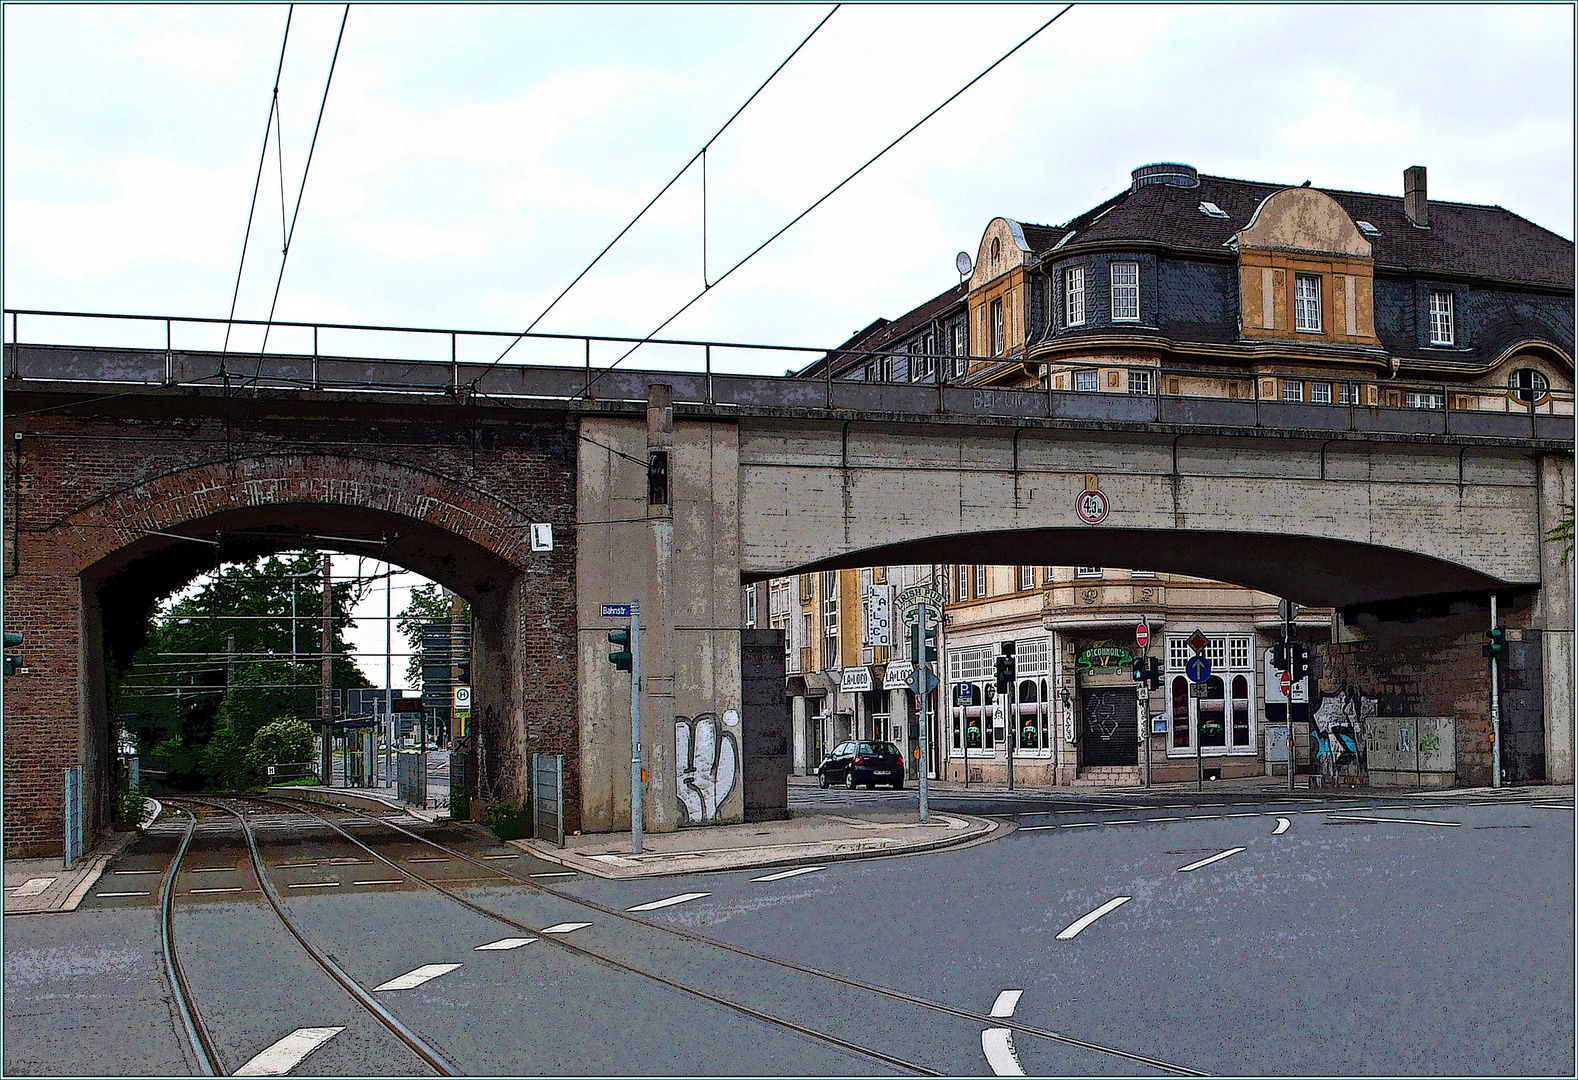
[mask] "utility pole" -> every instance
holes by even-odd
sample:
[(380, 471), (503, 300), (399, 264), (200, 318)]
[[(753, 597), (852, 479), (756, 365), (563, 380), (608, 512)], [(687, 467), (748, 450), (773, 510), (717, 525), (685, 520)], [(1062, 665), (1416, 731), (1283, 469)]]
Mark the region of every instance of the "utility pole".
[(318, 717), (323, 723), (323, 747), (322, 780), (326, 787), (334, 787), (334, 607), (333, 592), (330, 587), (333, 583), (333, 566), (332, 557), (326, 550), (321, 557), (320, 570), (323, 575), (323, 617), (322, 670), (318, 694)]
[(919, 612), (921, 655), (921, 674), (917, 676), (916, 684), (919, 691), (919, 709), (921, 752), (921, 767), (919, 771), (919, 820), (922, 824), (928, 821), (928, 774), (931, 757), (930, 752), (928, 701), (929, 694), (924, 674), (924, 653), (927, 630), (927, 608), (923, 605)]
[(226, 634), (226, 689), (228, 693), (235, 683), (236, 650), (235, 643), (235, 634), (233, 631)]
[(385, 779), (392, 787), (393, 783), (393, 762), (395, 735), (395, 722), (392, 705), (392, 565), (386, 562), (386, 666), (385, 719), (388, 731), (385, 756)]

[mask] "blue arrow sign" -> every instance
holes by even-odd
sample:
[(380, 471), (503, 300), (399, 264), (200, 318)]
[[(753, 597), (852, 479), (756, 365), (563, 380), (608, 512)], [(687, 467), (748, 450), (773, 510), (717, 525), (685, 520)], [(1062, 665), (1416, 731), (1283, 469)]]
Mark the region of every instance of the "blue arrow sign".
[(630, 604), (602, 604), (602, 616), (606, 618), (609, 617), (622, 617), (627, 618), (631, 616)]
[(913, 669), (905, 674), (905, 680), (910, 689), (922, 694), (929, 693), (938, 686), (938, 677), (928, 669), (923, 668), (918, 671)]
[(1211, 677), (1211, 667), (1207, 658), (1202, 655), (1195, 655), (1186, 662), (1185, 671), (1189, 680), (1198, 683), (1205, 683)]

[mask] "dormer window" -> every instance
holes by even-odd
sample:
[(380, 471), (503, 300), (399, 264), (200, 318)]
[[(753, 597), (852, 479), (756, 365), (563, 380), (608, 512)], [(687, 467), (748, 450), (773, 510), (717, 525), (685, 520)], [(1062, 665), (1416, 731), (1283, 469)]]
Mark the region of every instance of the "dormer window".
[(1509, 387), (1518, 400), (1531, 403), (1537, 401), (1549, 392), (1549, 380), (1540, 370), (1528, 368), (1514, 370), (1509, 378)]
[(1139, 321), (1139, 283), (1138, 264), (1133, 262), (1116, 262), (1111, 265), (1111, 317), (1113, 321)]
[(1000, 239), (995, 236), (992, 240), (990, 248), (990, 258), (994, 264), (1000, 259)]
[(1083, 325), (1085, 321), (1085, 300), (1084, 271), (1083, 267), (1073, 267), (1065, 271), (1065, 324), (1069, 326)]
[(1447, 291), (1430, 290), (1429, 298), (1430, 344), (1435, 345), (1454, 345), (1453, 294)]

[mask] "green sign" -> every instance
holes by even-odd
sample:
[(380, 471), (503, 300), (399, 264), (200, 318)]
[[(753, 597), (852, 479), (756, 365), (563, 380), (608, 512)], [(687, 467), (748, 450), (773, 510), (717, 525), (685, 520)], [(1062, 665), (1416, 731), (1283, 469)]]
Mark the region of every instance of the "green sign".
[(1076, 656), (1076, 669), (1089, 670), (1101, 668), (1118, 668), (1132, 665), (1134, 661), (1133, 653), (1127, 648), (1108, 645), (1098, 645), (1087, 649)]

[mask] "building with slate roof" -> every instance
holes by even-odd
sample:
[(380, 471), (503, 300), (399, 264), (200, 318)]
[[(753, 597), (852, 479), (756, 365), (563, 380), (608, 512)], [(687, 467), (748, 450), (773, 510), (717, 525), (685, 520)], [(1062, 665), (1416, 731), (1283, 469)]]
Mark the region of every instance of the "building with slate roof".
[[(1573, 412), (1574, 245), (1504, 208), (1429, 200), (1424, 167), (1407, 169), (1397, 194), (1374, 194), (1204, 176), (1188, 164), (1162, 163), (1134, 169), (1128, 189), (1059, 226), (997, 218), (988, 223), (957, 284), (894, 319), (879, 319), (802, 373), (863, 381), (953, 383), (1049, 391), (1239, 398), (1387, 410), (1415, 409), (1566, 413)], [(1004, 780), (1011, 742), (1020, 783), (1134, 782), (1147, 767), (1156, 781), (1275, 772), (1266, 755), (1268, 729), (1280, 748), (1290, 708), (1265, 657), (1281, 630), (1277, 597), (1227, 584), (1131, 568), (969, 565), (866, 569), (771, 585), (776, 607), (759, 615), (789, 633), (797, 772), (814, 772), (821, 753), (846, 738), (892, 738), (919, 769), (913, 729), (916, 704), (907, 689), (885, 689), (887, 650), (863, 642), (854, 679), (855, 644), (827, 648), (828, 610), (858, 611), (849, 594), (892, 576), (938, 582), (948, 596), (941, 709), (929, 772), (951, 779)], [(1132, 627), (1148, 615), (1166, 675), (1162, 692), (1151, 697), (1143, 738), (1125, 653), (1136, 652)], [(1182, 671), (1195, 629), (1203, 630), (1214, 673), (1204, 698), (1191, 697)], [(1016, 644), (1015, 723), (995, 696), (993, 660), (1010, 640)], [(1297, 619), (1300, 636), (1333, 640), (1348, 632), (1335, 612), (1306, 610)], [(1301, 769), (1309, 769), (1306, 687), (1295, 687), (1291, 706)], [(1538, 765), (1514, 763), (1512, 780), (1533, 779)]]

